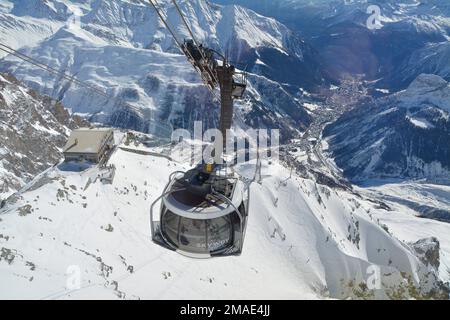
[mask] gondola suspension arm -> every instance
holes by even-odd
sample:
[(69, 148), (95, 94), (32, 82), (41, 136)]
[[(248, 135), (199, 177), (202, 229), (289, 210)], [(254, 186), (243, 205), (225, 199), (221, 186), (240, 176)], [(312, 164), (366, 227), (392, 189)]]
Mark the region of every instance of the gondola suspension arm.
[[(169, 21), (163, 14), (161, 9), (157, 1), (158, 0), (148, 0), (153, 7), (157, 14), (159, 18), (167, 29), (180, 49), (183, 54), (187, 56), (189, 62), (192, 64), (191, 61), (195, 61), (194, 57), (192, 55), (188, 50), (184, 50), (182, 45), (180, 41), (175, 34), (172, 27), (170, 26)], [(213, 96), (215, 99), (219, 99), (215, 91), (208, 84), (201, 71), (194, 65), (193, 64), (194, 69), (198, 72), (201, 77), (202, 80), (210, 91)]]

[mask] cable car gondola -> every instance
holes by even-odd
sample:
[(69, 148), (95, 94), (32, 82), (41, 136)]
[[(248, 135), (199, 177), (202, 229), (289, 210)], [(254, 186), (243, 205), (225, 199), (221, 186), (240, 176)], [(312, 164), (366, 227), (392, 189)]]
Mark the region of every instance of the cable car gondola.
[[(217, 164), (202, 164), (186, 172), (176, 172), (170, 175), (169, 181), (160, 197), (151, 206), (150, 217), (152, 240), (158, 244), (187, 256), (197, 258), (206, 258), (218, 256), (239, 255), (242, 251), (247, 221), (249, 201), (248, 187), (238, 175), (227, 165)], [(156, 12), (188, 60), (199, 73), (202, 79), (214, 95), (215, 89), (219, 86), (221, 107), (220, 118), (220, 131), (222, 135), (222, 144), (214, 149), (217, 154), (216, 159), (222, 158), (223, 147), (227, 141), (227, 132), (231, 127), (233, 115), (233, 100), (242, 98), (247, 86), (246, 72), (237, 72), (235, 66), (229, 63), (227, 59), (223, 54), (199, 44), (196, 40), (181, 10), (175, 0), (172, 1), (192, 39), (186, 40), (182, 43), (175, 34), (156, 0), (149, 0)], [(161, 202), (158, 221), (154, 208), (157, 202)], [(214, 54), (218, 55), (222, 60), (221, 66), (215, 58)]]
[[(195, 168), (186, 172), (175, 172), (171, 175), (163, 193), (151, 206), (151, 222), (152, 238), (155, 243), (189, 257), (196, 258), (207, 258), (221, 256), (239, 255), (242, 251), (248, 213), (249, 200), (247, 187), (237, 174), (220, 165), (200, 165)], [(158, 220), (155, 211), (155, 205), (161, 201)]]

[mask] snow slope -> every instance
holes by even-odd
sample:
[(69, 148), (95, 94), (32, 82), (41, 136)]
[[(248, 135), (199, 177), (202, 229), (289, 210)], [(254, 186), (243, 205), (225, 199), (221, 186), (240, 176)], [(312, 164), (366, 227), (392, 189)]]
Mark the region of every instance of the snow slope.
[(439, 273), (441, 278), (447, 282), (450, 280), (450, 253), (449, 238), (450, 204), (450, 187), (445, 185), (439, 185), (427, 183), (423, 181), (398, 181), (377, 180), (373, 181), (367, 181), (364, 186), (357, 189), (364, 193), (382, 200), (389, 204), (391, 211), (387, 212), (377, 212), (374, 217), (389, 228), (389, 231), (401, 240), (412, 243), (424, 238), (436, 237), (439, 242), (440, 246), (440, 258)]
[[(40, 41), (48, 37), (58, 30), (63, 24), (58, 21), (54, 21), (46, 19), (39, 19), (32, 17), (23, 17), (13, 14), (12, 11), (15, 7), (13, 2), (4, 0), (0, 4), (0, 41), (16, 49), (25, 46), (31, 46), (36, 45)], [(0, 51), (0, 58), (4, 57), (6, 54), (2, 51)]]
[[(285, 299), (347, 298), (372, 298), (417, 297), (429, 293), (436, 297), (442, 297), (436, 271), (419, 260), (408, 245), (397, 240), (383, 229), (373, 218), (374, 214), (383, 215), (382, 211), (369, 202), (355, 199), (352, 195), (320, 186), (309, 180), (300, 179), (277, 163), (264, 164), (262, 181), (251, 186), (251, 205), (244, 249), (242, 256), (201, 260), (193, 260), (164, 249), (150, 242), (149, 205), (162, 191), (170, 172), (187, 168), (183, 164), (172, 162), (165, 158), (141, 155), (118, 149), (109, 162), (117, 167), (114, 182), (110, 185), (101, 183), (97, 178), (101, 169), (91, 167), (83, 171), (68, 171), (76, 168), (61, 165), (38, 178), (22, 192), (11, 198), (0, 213), (0, 280), (4, 288), (15, 288), (0, 291), (0, 298), (63, 299), (87, 298), (164, 299)], [(367, 289), (366, 282), (372, 272), (369, 266), (378, 266), (381, 271), (382, 289), (373, 291)], [(73, 272), (81, 274), (81, 288), (70, 287)], [(246, 163), (238, 169), (244, 175), (251, 177), (255, 168)], [(417, 293), (412, 289), (420, 284)]]
[(394, 81), (400, 83), (407, 83), (414, 79), (419, 73), (435, 74), (440, 76), (448, 81), (450, 78), (450, 42), (448, 41), (438, 43), (431, 43), (426, 46), (425, 47), (415, 51), (411, 56), (400, 64), (398, 72), (392, 76)]
[(431, 184), (424, 181), (387, 181), (381, 180), (379, 181), (368, 181), (364, 184), (365, 188), (373, 193), (379, 198), (408, 207), (411, 210), (415, 210), (415, 215), (419, 217), (433, 219), (446, 222), (450, 222), (450, 187), (446, 185)]

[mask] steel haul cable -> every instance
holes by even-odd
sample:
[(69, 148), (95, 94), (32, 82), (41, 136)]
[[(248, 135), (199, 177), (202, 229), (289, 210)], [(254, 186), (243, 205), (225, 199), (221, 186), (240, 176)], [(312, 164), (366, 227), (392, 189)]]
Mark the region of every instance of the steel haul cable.
[[(180, 16), (181, 17), (184, 24), (193, 40), (196, 46), (199, 47), (199, 44), (194, 35), (186, 20), (184, 15), (180, 8), (175, 0), (172, 0), (172, 1)], [(219, 83), (219, 82), (215, 74), (207, 64), (206, 66), (212, 76), (215, 83)], [(202, 50), (200, 50), (200, 53), (205, 62), (207, 60)]]
[(0, 50), (1, 50), (18, 58), (36, 66), (47, 71), (48, 72), (61, 77), (80, 86), (87, 88), (94, 91), (99, 94), (109, 98), (109, 95), (101, 90), (91, 85), (85, 83), (72, 76), (65, 73), (57, 70), (26, 55), (21, 53), (2, 43), (0, 43)]
[(187, 56), (188, 60), (193, 66), (194, 68), (199, 74), (200, 75), (202, 80), (205, 84), (215, 99), (219, 100), (219, 98), (216, 92), (212, 89), (204, 78), (201, 71), (194, 65), (190, 62), (195, 60), (191, 53), (187, 50), (185, 51), (182, 44), (176, 36), (174, 31), (170, 24), (167, 15), (165, 18), (164, 16), (157, 1), (158, 0), (148, 0), (155, 10), (160, 19), (163, 23), (174, 39), (177, 45), (185, 56)]

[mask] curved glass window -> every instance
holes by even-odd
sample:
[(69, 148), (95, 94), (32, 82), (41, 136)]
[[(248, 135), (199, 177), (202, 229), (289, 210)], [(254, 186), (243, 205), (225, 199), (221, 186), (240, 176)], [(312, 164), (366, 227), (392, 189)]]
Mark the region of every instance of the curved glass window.
[(232, 242), (232, 238), (233, 226), (231, 225), (229, 217), (225, 216), (220, 218), (209, 220), (207, 222), (208, 236), (208, 247), (211, 252), (219, 250), (229, 246)]
[(233, 225), (229, 216), (206, 220), (196, 220), (178, 216), (168, 210), (164, 215), (162, 221), (162, 231), (167, 239), (174, 245), (181, 250), (193, 253), (209, 253), (228, 248), (233, 244), (233, 234), (234, 230)]
[(178, 235), (179, 221), (180, 217), (168, 211), (164, 216), (164, 218), (162, 226), (162, 230), (165, 234), (166, 238), (172, 242), (172, 244), (177, 245), (178, 241), (177, 242)]
[(204, 253), (209, 251), (207, 246), (206, 220), (194, 220), (186, 218), (180, 217), (179, 240), (179, 248), (185, 251), (197, 253)]

